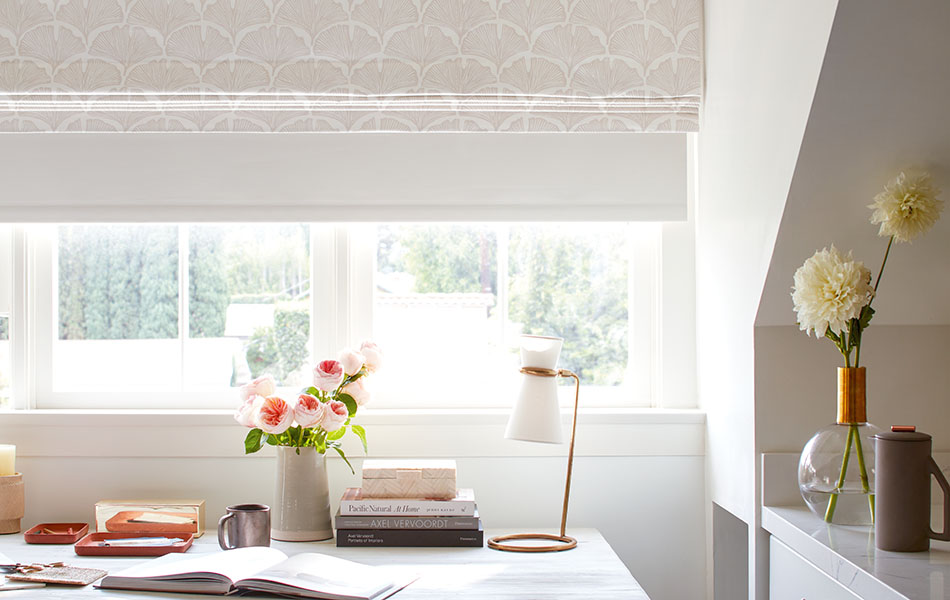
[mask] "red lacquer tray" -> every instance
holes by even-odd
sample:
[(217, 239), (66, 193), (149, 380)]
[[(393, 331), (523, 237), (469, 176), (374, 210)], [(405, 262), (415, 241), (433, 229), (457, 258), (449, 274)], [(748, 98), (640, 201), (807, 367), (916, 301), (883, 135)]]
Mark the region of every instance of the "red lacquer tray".
[[(160, 556), (175, 552), (184, 552), (193, 544), (193, 534), (177, 534), (166, 536), (159, 536), (145, 532), (98, 532), (89, 534), (76, 543), (74, 548), (77, 555), (86, 556)], [(166, 537), (183, 538), (182, 542), (164, 546), (121, 546), (121, 539), (138, 538), (143, 537)], [(102, 542), (114, 542), (119, 545), (102, 546), (98, 544)]]
[(88, 525), (85, 523), (41, 523), (24, 532), (24, 539), (27, 543), (36, 544), (74, 544), (88, 532)]

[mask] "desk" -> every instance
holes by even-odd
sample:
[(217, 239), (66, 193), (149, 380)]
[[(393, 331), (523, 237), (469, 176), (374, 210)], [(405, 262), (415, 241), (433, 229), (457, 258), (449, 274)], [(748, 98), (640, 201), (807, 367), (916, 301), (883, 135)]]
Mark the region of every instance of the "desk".
[[(552, 553), (511, 553), (482, 548), (336, 548), (333, 541), (314, 543), (273, 542), (272, 546), (290, 555), (305, 552), (320, 552), (371, 565), (403, 565), (421, 574), (421, 578), (394, 596), (394, 600), (422, 600), (451, 598), (499, 600), (503, 599), (650, 600), (598, 531), (591, 529), (572, 529), (568, 533), (578, 539), (578, 547), (574, 550)], [(0, 536), (0, 553), (20, 563), (44, 563), (63, 561), (72, 566), (100, 568), (114, 574), (147, 558), (83, 557), (75, 555), (72, 545), (34, 545), (24, 543), (22, 534)], [(107, 591), (92, 588), (49, 586), (43, 589), (1, 592), (0, 600), (31, 597), (56, 600), (70, 598), (147, 598), (160, 596), (153, 593)], [(214, 532), (207, 532), (188, 550), (189, 554), (219, 551)], [(163, 597), (209, 600), (215, 596), (176, 594), (162, 595)], [(510, 532), (486, 531), (486, 537)]]

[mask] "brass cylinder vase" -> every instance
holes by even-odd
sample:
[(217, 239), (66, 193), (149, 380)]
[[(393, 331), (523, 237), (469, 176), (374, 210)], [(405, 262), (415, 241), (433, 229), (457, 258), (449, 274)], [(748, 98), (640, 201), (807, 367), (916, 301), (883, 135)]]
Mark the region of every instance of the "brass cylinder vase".
[(849, 525), (873, 525), (874, 511), (874, 488), (875, 442), (872, 437), (881, 431), (867, 422), (866, 371), (865, 367), (842, 367), (837, 369), (837, 413), (835, 422), (819, 430), (806, 444), (800, 457), (798, 477), (801, 494), (809, 508), (826, 522)]

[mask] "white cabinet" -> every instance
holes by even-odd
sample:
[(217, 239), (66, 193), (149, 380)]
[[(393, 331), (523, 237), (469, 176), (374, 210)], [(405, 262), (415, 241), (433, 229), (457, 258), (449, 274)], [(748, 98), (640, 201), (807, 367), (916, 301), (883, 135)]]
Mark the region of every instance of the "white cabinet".
[(856, 595), (777, 539), (773, 535), (770, 539), (770, 579), (769, 583), (770, 593), (770, 600), (862, 600)]

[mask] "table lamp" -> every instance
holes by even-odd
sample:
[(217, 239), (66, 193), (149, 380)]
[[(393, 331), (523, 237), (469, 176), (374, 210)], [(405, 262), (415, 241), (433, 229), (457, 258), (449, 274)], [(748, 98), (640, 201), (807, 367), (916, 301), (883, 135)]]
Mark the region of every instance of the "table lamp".
[[(571, 480), (580, 384), (578, 376), (569, 370), (557, 368), (558, 358), (564, 339), (554, 337), (522, 335), (521, 349), (522, 375), (521, 388), (507, 426), (505, 438), (525, 441), (560, 444), (563, 440), (556, 382), (558, 377), (573, 378), (575, 383), (575, 399), (562, 512), (559, 535), (539, 533), (523, 533), (498, 536), (489, 539), (488, 546), (497, 550), (517, 552), (548, 552), (569, 550), (577, 546), (577, 540), (565, 534)], [(515, 540), (527, 540), (557, 543), (541, 545), (523, 545), (509, 542)]]

